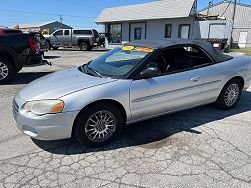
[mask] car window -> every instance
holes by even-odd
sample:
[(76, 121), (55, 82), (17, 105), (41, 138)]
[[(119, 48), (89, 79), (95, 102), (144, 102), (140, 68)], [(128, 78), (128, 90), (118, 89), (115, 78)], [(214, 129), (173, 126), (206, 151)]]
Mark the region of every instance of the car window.
[(65, 36), (68, 36), (69, 34), (69, 30), (65, 30), (64, 33)]
[(114, 78), (124, 78), (127, 74), (141, 63), (142, 59), (144, 59), (147, 55), (153, 51), (153, 49), (138, 47), (130, 46), (126, 46), (121, 48), (116, 48), (104, 54), (90, 63), (88, 67), (100, 73), (102, 76)]
[(164, 50), (159, 53), (152, 61), (150, 66), (154, 65), (155, 64), (161, 70), (162, 74), (166, 74), (170, 73), (183, 71), (188, 70), (205, 65), (211, 63), (212, 63), (212, 61), (209, 56), (202, 51), (199, 47), (196, 47), (187, 45), (185, 46), (181, 46), (174, 48)]
[(74, 29), (73, 34), (78, 35), (82, 34), (83, 35), (92, 35), (92, 31), (90, 30), (75, 30)]
[(99, 37), (99, 33), (95, 30), (93, 30), (94, 35), (97, 39)]
[(58, 36), (63, 35), (63, 30), (60, 30), (54, 33), (54, 36)]

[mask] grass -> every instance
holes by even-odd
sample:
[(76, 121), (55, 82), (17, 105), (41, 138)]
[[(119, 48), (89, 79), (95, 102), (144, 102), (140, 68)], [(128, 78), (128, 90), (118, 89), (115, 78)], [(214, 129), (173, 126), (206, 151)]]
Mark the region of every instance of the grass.
[(240, 49), (231, 49), (231, 52), (244, 53), (246, 55), (251, 56), (251, 48), (242, 48)]

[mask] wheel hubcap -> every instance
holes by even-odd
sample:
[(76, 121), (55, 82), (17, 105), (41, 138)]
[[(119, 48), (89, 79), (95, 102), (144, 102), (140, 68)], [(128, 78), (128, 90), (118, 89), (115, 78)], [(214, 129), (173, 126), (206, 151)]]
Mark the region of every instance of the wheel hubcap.
[(4, 63), (0, 62), (0, 80), (1, 80), (5, 79), (8, 75), (8, 68)]
[(114, 115), (111, 112), (107, 111), (99, 111), (91, 116), (87, 121), (85, 128), (85, 132), (88, 138), (92, 141), (97, 142), (101, 142), (106, 140), (113, 135), (114, 132), (116, 128), (116, 124)]
[(231, 106), (233, 106), (236, 102), (239, 96), (239, 88), (237, 84), (233, 84), (229, 86), (226, 91), (224, 98), (225, 104), (230, 107)]
[(87, 46), (86, 44), (82, 44), (81, 47), (82, 50), (84, 50), (88, 47)]

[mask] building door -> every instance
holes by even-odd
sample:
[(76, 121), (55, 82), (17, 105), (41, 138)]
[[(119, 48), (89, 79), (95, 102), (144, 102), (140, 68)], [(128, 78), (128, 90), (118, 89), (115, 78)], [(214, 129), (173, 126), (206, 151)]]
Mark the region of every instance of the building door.
[(240, 48), (245, 48), (246, 46), (247, 39), (248, 33), (249, 32), (240, 32), (238, 45), (239, 45)]
[(138, 41), (146, 39), (146, 23), (134, 23), (130, 24), (130, 41)]

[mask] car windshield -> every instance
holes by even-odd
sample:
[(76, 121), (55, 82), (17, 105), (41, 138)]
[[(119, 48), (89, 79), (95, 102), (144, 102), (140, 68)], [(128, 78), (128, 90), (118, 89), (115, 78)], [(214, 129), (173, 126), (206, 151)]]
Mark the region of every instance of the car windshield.
[(130, 46), (125, 46), (121, 48), (116, 48), (108, 52), (91, 62), (86, 65), (83, 65), (81, 68), (83, 72), (87, 72), (84, 70), (89, 69), (93, 71), (91, 72), (95, 72), (99, 76), (103, 77), (118, 78), (123, 78), (129, 73), (136, 67), (137, 67), (142, 60), (150, 53), (153, 52), (153, 49), (147, 48), (138, 47)]

